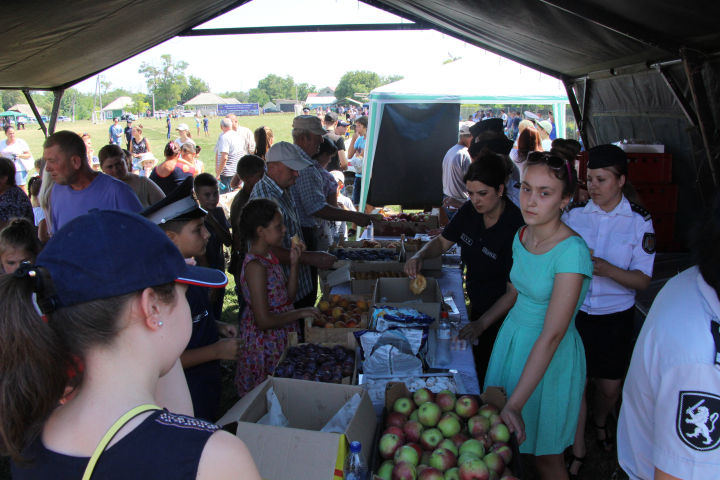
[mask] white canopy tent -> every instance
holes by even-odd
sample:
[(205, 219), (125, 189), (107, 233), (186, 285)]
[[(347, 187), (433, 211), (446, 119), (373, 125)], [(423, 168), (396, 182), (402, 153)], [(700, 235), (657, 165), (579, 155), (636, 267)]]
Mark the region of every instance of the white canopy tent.
[[(525, 104), (552, 105), (558, 137), (564, 137), (565, 129), (565, 104), (569, 103), (564, 85), (557, 79), (493, 54), (488, 52), (479, 60), (458, 60), (427, 71), (421, 76), (405, 79), (376, 88), (369, 95), (369, 121), (367, 143), (363, 168), (363, 179), (371, 179), (373, 162), (385, 105), (390, 104), (410, 103), (414, 104), (433, 103), (480, 104), (485, 105), (508, 104)], [(361, 196), (361, 209), (366, 205), (370, 182), (363, 181)]]

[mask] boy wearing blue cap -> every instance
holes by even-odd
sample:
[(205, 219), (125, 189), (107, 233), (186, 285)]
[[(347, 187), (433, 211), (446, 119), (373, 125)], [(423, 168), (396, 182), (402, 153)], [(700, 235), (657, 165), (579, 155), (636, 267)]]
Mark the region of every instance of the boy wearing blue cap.
[[(221, 379), (220, 360), (236, 360), (241, 347), (241, 340), (236, 338), (238, 333), (237, 326), (217, 321), (212, 309), (207, 288), (190, 284), (185, 297), (190, 305), (193, 330), (190, 342), (180, 358), (183, 367), (193, 403), (195, 417), (212, 421), (216, 421), (220, 401)], [(204, 225), (204, 220), (207, 212), (199, 206), (193, 195), (193, 177), (188, 177), (164, 199), (143, 210), (140, 214), (160, 226), (187, 261), (205, 255), (209, 234)], [(219, 334), (226, 338), (218, 340)]]

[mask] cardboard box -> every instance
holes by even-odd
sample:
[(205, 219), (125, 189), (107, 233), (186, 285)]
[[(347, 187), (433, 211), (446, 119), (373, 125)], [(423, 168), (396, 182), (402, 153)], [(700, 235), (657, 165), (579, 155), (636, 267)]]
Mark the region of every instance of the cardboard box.
[[(380, 435), (384, 428), (386, 414), (392, 411), (392, 407), (397, 399), (410, 396), (410, 393), (404, 382), (389, 382), (386, 388), (385, 408), (377, 429), (374, 450), (377, 451), (379, 446)], [(502, 387), (489, 387), (480, 395), (467, 395), (477, 399), (478, 405), (489, 404), (493, 405), (500, 410), (504, 407), (507, 400), (506, 393)], [(507, 467), (513, 472), (513, 476), (521, 480), (523, 479), (522, 462), (517, 441), (516, 436), (513, 432), (508, 443), (513, 453), (513, 457), (510, 463)], [(375, 473), (383, 462), (382, 458), (379, 454), (374, 457), (371, 468)], [(459, 398), (465, 395), (457, 393), (456, 397)]]
[[(313, 319), (309, 317), (304, 318), (304, 329), (305, 341), (309, 343), (342, 343), (347, 342), (348, 333), (363, 331), (368, 328), (369, 312), (363, 315), (358, 327), (354, 328), (326, 328), (316, 327), (312, 325)], [(341, 295), (342, 297), (354, 302), (361, 299), (371, 302), (371, 295), (364, 295), (353, 294), (349, 295)], [(323, 295), (322, 300), (330, 302), (332, 296), (326, 284), (323, 287)]]
[[(330, 269), (337, 269), (344, 266), (349, 265), (353, 265), (359, 263), (368, 263), (377, 265), (378, 264), (389, 263), (381, 260), (380, 261), (366, 260), (344, 260), (338, 259), (333, 265)], [(339, 249), (351, 250), (370, 251), (387, 250), (385, 249), (363, 248), (354, 248), (342, 247), (331, 245), (328, 251), (331, 255), (335, 255), (335, 252)], [(396, 262), (400, 260), (400, 247), (396, 247), (392, 249), (395, 253), (392, 258)]]
[(439, 220), (437, 216), (431, 215), (426, 222), (396, 222), (384, 221), (377, 223), (374, 227), (374, 235), (381, 237), (385, 236), (392, 237), (398, 237), (402, 234), (413, 236), (417, 233), (426, 233), (431, 230), (439, 228)]
[[(414, 295), (409, 287), (411, 279), (407, 278), (382, 278), (377, 281), (373, 294), (371, 303), (372, 307), (387, 306), (399, 308), (412, 308), (436, 319), (434, 323), (430, 325), (430, 328), (437, 328), (442, 306), (443, 298), (438, 283), (434, 278), (426, 277), (427, 287), (420, 295)], [(404, 303), (412, 300), (421, 300), (423, 303)], [(380, 301), (385, 297), (388, 301)]]
[[(345, 341), (332, 343), (306, 342), (322, 345), (320, 346), (332, 348), (337, 345), (342, 345), (349, 351), (348, 354), (353, 356), (356, 360), (354, 370), (352, 375), (347, 377), (343, 377), (342, 384), (347, 385), (357, 385), (358, 381), (357, 376), (358, 378), (357, 368), (358, 368), (356, 351), (357, 343), (352, 333), (348, 333)], [(291, 347), (299, 345), (298, 340), (298, 336), (296, 332), (291, 332), (288, 336), (288, 345), (281, 356), (276, 365), (276, 367), (286, 359), (290, 348)], [(306, 382), (310, 380), (302, 380)]]
[(382, 264), (372, 263), (358, 263), (351, 266), (351, 278), (354, 278), (351, 282), (351, 291), (355, 294), (365, 294), (372, 295), (373, 292), (378, 279), (361, 280), (357, 279), (357, 274), (353, 275), (352, 272), (360, 272), (364, 273), (371, 272), (404, 272), (404, 263), (398, 262), (383, 262)]
[[(349, 442), (360, 441), (365, 458), (372, 458), (373, 440), (377, 424), (375, 413), (368, 395), (362, 387), (341, 385), (280, 378), (270, 378), (250, 392), (231, 408), (217, 423), (222, 426), (237, 422), (237, 436), (245, 442), (263, 480), (342, 480), (344, 459), (349, 452)], [(320, 431), (332, 418), (355, 394), (361, 395), (361, 402), (345, 433), (325, 433)], [(272, 386), (290, 426), (286, 428), (256, 424), (267, 412), (266, 393)]]

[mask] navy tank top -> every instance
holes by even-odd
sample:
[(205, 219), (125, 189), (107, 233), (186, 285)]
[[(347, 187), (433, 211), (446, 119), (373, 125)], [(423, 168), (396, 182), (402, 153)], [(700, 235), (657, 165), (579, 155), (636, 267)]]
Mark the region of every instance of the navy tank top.
[(177, 162), (172, 172), (166, 177), (161, 177), (157, 172), (157, 167), (153, 169), (149, 177), (163, 191), (166, 196), (176, 188), (185, 179), (194, 175), (195, 171), (195, 167), (193, 165), (192, 167), (184, 163)]
[[(104, 452), (96, 465), (93, 475), (93, 479), (114, 480), (138, 479), (147, 480), (195, 480), (202, 452), (210, 436), (220, 428), (216, 425), (193, 418), (158, 410), (147, 417), (139, 426)], [(39, 437), (23, 451), (27, 457), (33, 459), (33, 463), (27, 468), (12, 463), (11, 472), (13, 480), (81, 480), (90, 457), (75, 457), (62, 454), (46, 449)]]
[[(212, 360), (183, 370), (186, 378), (192, 401), (195, 417), (210, 421), (217, 421), (221, 397), (222, 381), (221, 365), (219, 360)], [(193, 332), (186, 350), (203, 347), (217, 343), (219, 339), (219, 334), (216, 322), (209, 299), (208, 288), (194, 285), (190, 285), (187, 290), (186, 297), (191, 310)]]

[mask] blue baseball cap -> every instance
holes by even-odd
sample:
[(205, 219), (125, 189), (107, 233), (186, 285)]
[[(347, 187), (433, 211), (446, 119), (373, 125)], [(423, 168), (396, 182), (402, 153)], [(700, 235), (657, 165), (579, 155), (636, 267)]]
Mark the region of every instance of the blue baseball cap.
[[(53, 299), (54, 308), (65, 307), (90, 301), (118, 296), (172, 282), (218, 288), (224, 287), (228, 281), (224, 273), (218, 270), (187, 265), (178, 248), (158, 226), (137, 214), (123, 211), (93, 209), (87, 214), (78, 217), (69, 222), (53, 235), (37, 259), (36, 266), (49, 270), (56, 292)], [(131, 258), (128, 254), (128, 245), (144, 247), (134, 249)]]

